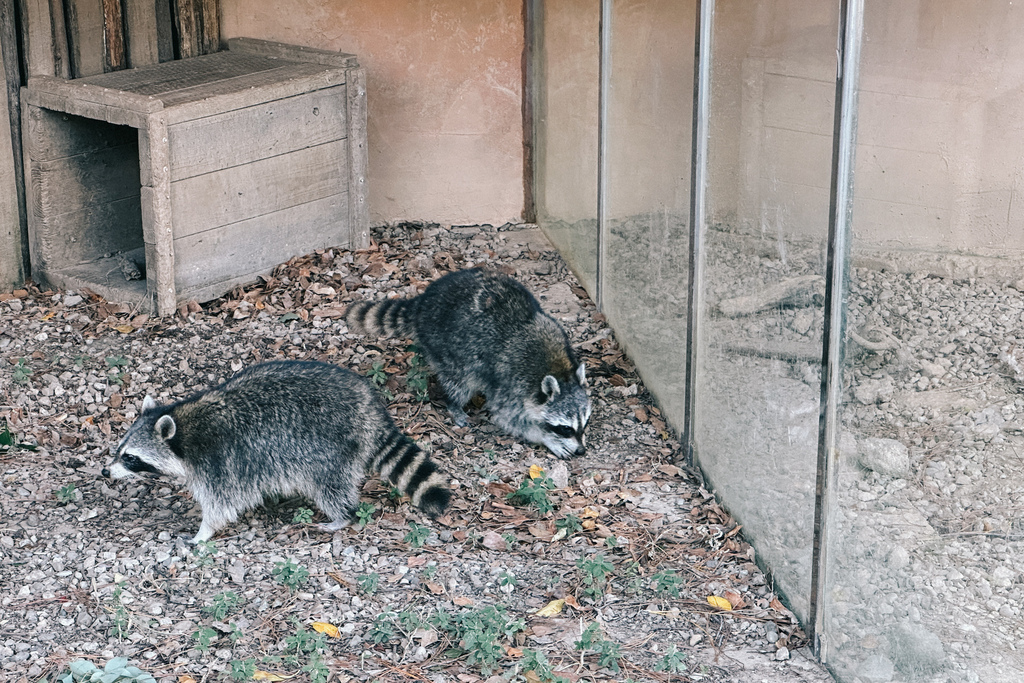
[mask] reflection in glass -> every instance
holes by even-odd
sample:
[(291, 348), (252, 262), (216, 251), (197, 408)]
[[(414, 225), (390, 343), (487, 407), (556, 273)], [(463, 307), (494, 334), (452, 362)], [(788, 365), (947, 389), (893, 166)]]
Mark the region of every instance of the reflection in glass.
[(598, 4), (583, 0), (566, 0), (558, 3), (535, 2), (536, 60), (534, 118), (536, 137), (534, 180), (538, 223), (588, 290), (594, 292), (597, 257), (597, 132), (599, 81)]
[(1024, 374), (1024, 234), (1019, 190), (1024, 171), (1024, 142), (1018, 122), (1024, 106), (1024, 55), (1019, 37), (1024, 31), (1024, 11), (1009, 2), (886, 3), (866, 2), (855, 188), (853, 264), (848, 302), (848, 339), (836, 509), (831, 521), (826, 613), (827, 661), (843, 681), (1024, 681), (1024, 582), (1020, 571), (1024, 548), (1024, 399), (1020, 396)]
[(657, 396), (663, 412), (675, 426), (682, 427), (684, 394), (689, 244), (688, 214), (693, 76), (694, 5), (671, 0), (613, 2), (608, 145), (608, 194), (607, 199), (608, 241), (605, 266), (605, 311), (621, 342), (639, 367), (648, 388)]
[(807, 619), (810, 589), (819, 406), (824, 280), (823, 245), (827, 235), (829, 201), (838, 4), (723, 0), (716, 2), (710, 122), (708, 208), (703, 313), (696, 392), (695, 452), (700, 465), (760, 553), (761, 563), (772, 571), (776, 585), (800, 618)]

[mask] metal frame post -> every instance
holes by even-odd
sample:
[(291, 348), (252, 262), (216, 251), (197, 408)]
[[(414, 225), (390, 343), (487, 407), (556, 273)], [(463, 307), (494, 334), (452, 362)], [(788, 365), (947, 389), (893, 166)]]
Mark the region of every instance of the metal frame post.
[(837, 49), (837, 69), (833, 141), (823, 346), (819, 414), (819, 426), (810, 606), (810, 631), (816, 656), (826, 664), (828, 653), (825, 624), (826, 608), (824, 597), (826, 590), (829, 517), (838, 465), (837, 445), (839, 428), (839, 409), (841, 401), (847, 283), (853, 202), (854, 165), (856, 144), (859, 67), (863, 28), (863, 0), (840, 0), (840, 20)]
[(697, 0), (697, 29), (695, 35), (694, 81), (690, 202), (690, 239), (687, 334), (683, 435), (686, 463), (692, 466), (695, 462), (696, 390), (696, 373), (700, 340), (700, 322), (703, 305), (703, 273), (704, 255), (703, 251), (706, 214), (707, 165), (712, 44), (715, 0)]
[(599, 27), (600, 36), (599, 49), (599, 92), (598, 137), (597, 200), (597, 245), (595, 283), (595, 303), (598, 311), (603, 311), (605, 302), (605, 284), (607, 235), (606, 214), (607, 210), (608, 154), (608, 103), (610, 87), (612, 12), (612, 0), (601, 0)]

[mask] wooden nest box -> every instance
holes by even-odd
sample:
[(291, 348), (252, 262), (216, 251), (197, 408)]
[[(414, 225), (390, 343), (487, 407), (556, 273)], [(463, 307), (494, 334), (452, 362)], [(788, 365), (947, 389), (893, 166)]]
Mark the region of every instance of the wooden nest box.
[(367, 244), (365, 75), (353, 55), (248, 39), (232, 39), (226, 51), (71, 80), (33, 76), (22, 92), (31, 261), (34, 279), (69, 289), (89, 288), (109, 300), (128, 302), (160, 315), (171, 314), (182, 301), (215, 299), (294, 256), (331, 246), (361, 247)]

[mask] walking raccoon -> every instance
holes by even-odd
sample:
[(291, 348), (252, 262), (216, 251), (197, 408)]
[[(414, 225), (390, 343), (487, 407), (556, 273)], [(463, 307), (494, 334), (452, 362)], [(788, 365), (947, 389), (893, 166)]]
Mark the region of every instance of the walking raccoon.
[(249, 367), (220, 385), (164, 407), (146, 396), (142, 413), (116, 448), (116, 461), (102, 474), (116, 479), (143, 472), (174, 475), (183, 479), (202, 509), (202, 523), (193, 543), (205, 541), (243, 512), (260, 504), (266, 495), (304, 494), (333, 521), (324, 528), (333, 532), (349, 524), (359, 501), (359, 488), (367, 470), (374, 470), (411, 497), (412, 503), (434, 518), (444, 513), (451, 497), (441, 470), (408, 437), (399, 432), (371, 384), (351, 371), (326, 363), (299, 361), (273, 361)]
[(542, 309), (530, 292), (513, 278), (491, 270), (477, 268), (449, 273), (431, 284), (415, 298), (353, 303), (346, 312), (346, 320), (352, 331), (413, 338), (439, 380), (448, 400), (448, 407), (457, 426), (466, 424), (465, 404), (478, 393), (483, 394), (495, 422), (512, 435), (534, 443), (544, 443), (557, 457), (566, 458), (585, 453), (584, 430), (591, 414), (584, 365), (577, 358), (562, 327)]

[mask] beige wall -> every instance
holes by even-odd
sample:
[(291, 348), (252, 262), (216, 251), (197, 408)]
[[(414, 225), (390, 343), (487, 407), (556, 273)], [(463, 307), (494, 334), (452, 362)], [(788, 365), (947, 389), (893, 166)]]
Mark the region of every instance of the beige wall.
[[(1024, 122), (1024, 9), (1009, 3), (976, 3), (969, 0), (919, 0), (896, 3), (867, 0), (862, 60), (854, 216), (855, 248), (911, 252), (961, 253), (982, 256), (1024, 256)], [(780, 220), (788, 234), (822, 236), (827, 216), (835, 63), (834, 9), (819, 7), (815, 13), (783, 1), (719, 2), (718, 78), (733, 97), (717, 99), (720, 134), (739, 143), (720, 147), (732, 153), (711, 178), (717, 218), (757, 232)]]
[(373, 0), (296, 0), (292, 2), (255, 3), (244, 0), (221, 0), (223, 37), (246, 36), (355, 53), (367, 72), (370, 217), (373, 224), (403, 220), (424, 220), (445, 223), (501, 223), (521, 217), (523, 206), (522, 70), (523, 30), (521, 0)]

